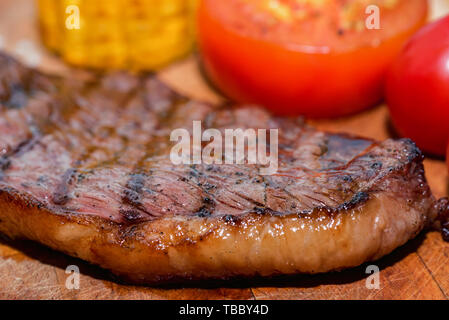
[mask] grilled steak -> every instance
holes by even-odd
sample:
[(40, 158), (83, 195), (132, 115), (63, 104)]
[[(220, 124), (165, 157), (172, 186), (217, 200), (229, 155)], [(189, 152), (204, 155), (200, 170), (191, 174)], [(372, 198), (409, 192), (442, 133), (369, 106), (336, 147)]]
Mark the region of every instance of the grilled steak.
[[(320, 132), (292, 119), (279, 119), (256, 107), (219, 107), (187, 99), (167, 88), (153, 76), (139, 76), (117, 73), (85, 80), (65, 79), (47, 76), (23, 66), (7, 56), (0, 55), (0, 231), (13, 238), (27, 238), (101, 266), (130, 281), (146, 283), (174, 280), (220, 278), (244, 276), (326, 272), (354, 266), (384, 256), (416, 235), (427, 225), (447, 212), (447, 203), (435, 201), (424, 178), (421, 153), (410, 140), (389, 140), (381, 142), (350, 136)], [(260, 176), (257, 165), (173, 165), (168, 154), (173, 144), (169, 139), (171, 131), (176, 128), (191, 129), (193, 120), (202, 120), (205, 127), (223, 130), (227, 128), (279, 128), (279, 171), (272, 176)]]

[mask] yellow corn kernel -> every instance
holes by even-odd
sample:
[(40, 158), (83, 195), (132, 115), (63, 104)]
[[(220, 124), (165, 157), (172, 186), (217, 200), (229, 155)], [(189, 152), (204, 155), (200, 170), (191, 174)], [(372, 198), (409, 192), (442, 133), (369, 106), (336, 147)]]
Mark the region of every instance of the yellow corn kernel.
[[(155, 70), (188, 53), (193, 46), (194, 38), (194, 16), (198, 0), (50, 0), (38, 0), (39, 16), (44, 44), (61, 55), (67, 62), (74, 65), (93, 68), (109, 69)], [(66, 11), (67, 7), (73, 5), (79, 7), (79, 29), (67, 29), (66, 22), (70, 15)]]

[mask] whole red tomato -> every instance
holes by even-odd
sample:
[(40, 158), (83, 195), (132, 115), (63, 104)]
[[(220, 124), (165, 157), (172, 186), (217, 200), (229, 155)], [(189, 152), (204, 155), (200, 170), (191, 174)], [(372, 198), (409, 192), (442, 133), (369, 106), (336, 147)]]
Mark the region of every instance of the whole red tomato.
[(357, 0), (342, 1), (338, 0), (314, 1), (281, 0), (277, 1), (245, 0), (201, 0), (198, 15), (199, 46), (204, 68), (211, 81), (225, 94), (238, 102), (262, 104), (278, 115), (303, 115), (317, 118), (342, 116), (359, 111), (374, 105), (382, 99), (385, 75), (392, 62), (408, 39), (424, 24), (427, 18), (427, 0), (400, 0), (396, 1), (380, 0), (375, 2), (381, 7), (380, 26), (377, 30), (365, 27), (366, 15), (366, 2)]
[(387, 78), (386, 89), (386, 97), (391, 113), (393, 123), (398, 132), (403, 136), (410, 137), (426, 152), (441, 156), (445, 154), (449, 136), (449, 16), (423, 28), (410, 40), (394, 64)]

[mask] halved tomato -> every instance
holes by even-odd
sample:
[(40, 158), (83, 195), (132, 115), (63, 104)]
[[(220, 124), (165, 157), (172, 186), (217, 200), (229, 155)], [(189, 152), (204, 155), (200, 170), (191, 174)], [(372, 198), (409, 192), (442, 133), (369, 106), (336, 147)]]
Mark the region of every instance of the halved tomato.
[(204, 68), (210, 78), (223, 93), (240, 102), (262, 104), (280, 115), (305, 115), (311, 117), (332, 117), (346, 115), (374, 105), (382, 99), (384, 77), (387, 69), (408, 38), (425, 23), (427, 15), (427, 0), (282, 0), (201, 0), (198, 18), (199, 44)]

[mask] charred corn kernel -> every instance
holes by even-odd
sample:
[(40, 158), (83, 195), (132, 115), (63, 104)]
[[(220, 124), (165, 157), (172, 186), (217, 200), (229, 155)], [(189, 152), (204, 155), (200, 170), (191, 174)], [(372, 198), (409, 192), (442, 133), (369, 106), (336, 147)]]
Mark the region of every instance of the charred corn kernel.
[[(95, 68), (112, 69), (155, 70), (186, 54), (191, 50), (194, 40), (194, 16), (198, 0), (49, 0), (38, 0), (39, 16), (44, 44), (49, 48), (57, 52), (69, 63), (74, 65)], [(72, 19), (69, 23), (79, 22), (79, 28), (67, 28), (67, 19)], [(71, 16), (77, 13), (70, 11), (71, 5), (79, 9), (79, 16)]]

